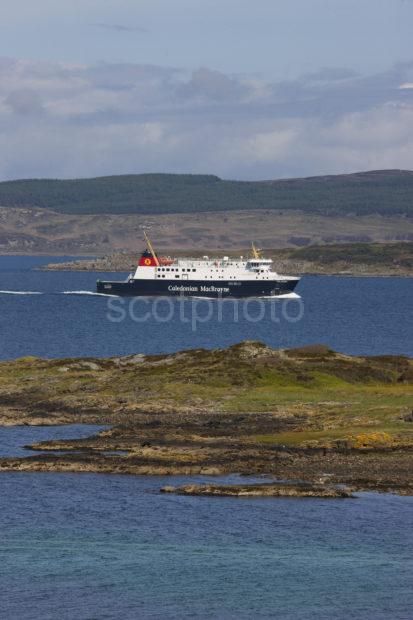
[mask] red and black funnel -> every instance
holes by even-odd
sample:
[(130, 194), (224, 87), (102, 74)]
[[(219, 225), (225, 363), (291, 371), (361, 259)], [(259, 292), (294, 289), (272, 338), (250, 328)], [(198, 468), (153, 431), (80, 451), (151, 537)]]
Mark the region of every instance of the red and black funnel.
[(157, 266), (157, 263), (155, 258), (151, 252), (147, 249), (142, 253), (142, 254), (138, 264), (138, 266), (152, 267)]

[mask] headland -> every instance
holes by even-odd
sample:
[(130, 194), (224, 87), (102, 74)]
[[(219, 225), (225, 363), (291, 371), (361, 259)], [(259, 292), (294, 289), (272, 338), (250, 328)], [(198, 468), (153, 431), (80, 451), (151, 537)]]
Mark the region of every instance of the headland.
[(49, 441), (32, 446), (43, 453), (20, 458), (0, 458), (0, 471), (94, 472), (151, 475), (217, 475), (231, 473), (268, 475), (272, 478), (347, 486), (354, 490), (375, 490), (411, 494), (413, 490), (413, 416), (412, 412), (413, 380), (413, 360), (403, 356), (357, 357), (340, 354), (320, 344), (289, 350), (274, 350), (259, 342), (247, 341), (228, 348), (212, 350), (196, 349), (165, 355), (135, 355), (108, 359), (90, 358), (52, 360), (26, 358), (0, 363), (0, 424), (5, 425), (59, 425), (81, 423), (110, 425), (110, 429), (87, 439)]

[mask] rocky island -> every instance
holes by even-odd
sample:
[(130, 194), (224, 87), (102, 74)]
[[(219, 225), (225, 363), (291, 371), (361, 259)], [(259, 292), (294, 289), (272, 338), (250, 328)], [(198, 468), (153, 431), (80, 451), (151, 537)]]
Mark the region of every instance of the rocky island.
[(205, 485), (193, 484), (180, 487), (166, 486), (160, 489), (162, 493), (171, 493), (179, 495), (189, 495), (219, 497), (299, 497), (306, 498), (310, 497), (325, 498), (346, 498), (353, 497), (351, 493), (348, 489), (331, 485), (316, 484), (290, 483), (286, 484), (278, 481), (274, 483), (251, 484)]
[[(296, 244), (302, 243), (304, 247), (293, 247), (278, 249), (264, 249), (265, 256), (273, 260), (276, 270), (282, 273), (289, 273), (299, 275), (311, 274), (324, 275), (383, 276), (398, 276), (411, 277), (413, 273), (413, 242), (385, 243), (346, 243), (326, 245), (308, 245), (310, 240), (305, 238), (296, 238)], [(45, 270), (115, 272), (132, 272), (136, 267), (137, 253), (128, 251), (118, 252), (90, 259), (81, 259), (58, 263), (50, 263), (41, 268)], [(178, 250), (165, 249), (160, 252), (176, 256), (186, 256), (201, 257), (206, 251), (177, 249)], [(230, 257), (248, 256), (250, 250), (244, 247), (243, 249), (225, 251)], [(208, 250), (208, 255), (222, 255), (222, 250), (218, 249), (212, 251)]]
[(0, 471), (57, 471), (160, 475), (264, 474), (279, 480), (299, 480), (315, 485), (346, 485), (355, 491), (367, 489), (411, 494), (413, 490), (413, 360), (404, 356), (356, 357), (338, 353), (320, 344), (289, 350), (275, 350), (259, 342), (247, 341), (227, 348), (214, 350), (194, 349), (167, 355), (136, 355), (106, 359), (90, 358), (51, 360), (28, 357), (0, 363), (0, 425), (60, 425), (78, 423), (98, 424), (110, 426), (96, 435), (85, 439), (49, 441), (31, 445), (42, 454), (0, 459)]

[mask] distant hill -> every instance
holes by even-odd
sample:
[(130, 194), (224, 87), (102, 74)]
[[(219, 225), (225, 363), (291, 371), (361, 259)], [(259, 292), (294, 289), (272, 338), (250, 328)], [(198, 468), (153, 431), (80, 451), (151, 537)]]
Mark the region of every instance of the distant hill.
[(33, 208), (40, 207), (68, 214), (149, 214), (190, 213), (259, 209), (272, 210), (297, 210), (325, 215), (367, 214), (394, 215), (413, 215), (413, 171), (384, 170), (341, 175), (252, 182), (223, 180), (213, 175), (157, 174), (126, 175), (70, 180), (58, 180), (38, 179), (9, 181), (0, 183), (0, 206)]
[[(265, 257), (272, 258), (277, 270), (282, 273), (307, 274), (333, 274), (362, 275), (413, 276), (413, 242), (401, 242), (399, 243), (352, 243), (328, 245), (314, 245), (303, 248), (266, 249), (264, 253)], [(100, 258), (84, 259), (47, 265), (45, 269), (58, 270), (95, 271), (112, 272), (129, 272), (136, 266), (137, 252), (118, 252), (106, 255)], [(191, 250), (189, 253), (178, 249), (170, 253), (174, 256), (183, 256), (188, 255), (200, 257), (204, 251)], [(228, 251), (229, 256), (239, 257), (241, 253), (245, 256), (249, 255), (250, 249), (246, 247), (240, 251)]]
[(359, 243), (337, 244), (322, 246), (312, 246), (291, 250), (283, 250), (290, 260), (291, 259), (310, 261), (327, 267), (334, 264), (339, 263), (360, 264), (368, 266), (402, 269), (413, 271), (413, 243), (404, 242), (402, 243), (389, 243), (385, 244), (375, 243)]

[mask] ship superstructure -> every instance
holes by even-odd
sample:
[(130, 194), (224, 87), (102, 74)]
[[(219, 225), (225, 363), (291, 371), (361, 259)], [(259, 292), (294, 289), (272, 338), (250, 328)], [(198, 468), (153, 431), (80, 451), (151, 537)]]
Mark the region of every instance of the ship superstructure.
[(130, 274), (125, 282), (97, 281), (97, 292), (113, 295), (146, 296), (180, 295), (187, 296), (212, 297), (272, 297), (292, 293), (299, 280), (298, 277), (279, 275), (272, 269), (273, 263), (272, 259), (262, 257), (253, 244), (251, 256), (245, 259), (241, 256), (237, 259), (226, 256), (219, 258), (210, 258), (206, 256), (199, 258), (178, 258), (164, 257), (158, 258), (146, 234), (147, 248), (141, 256), (135, 272)]

